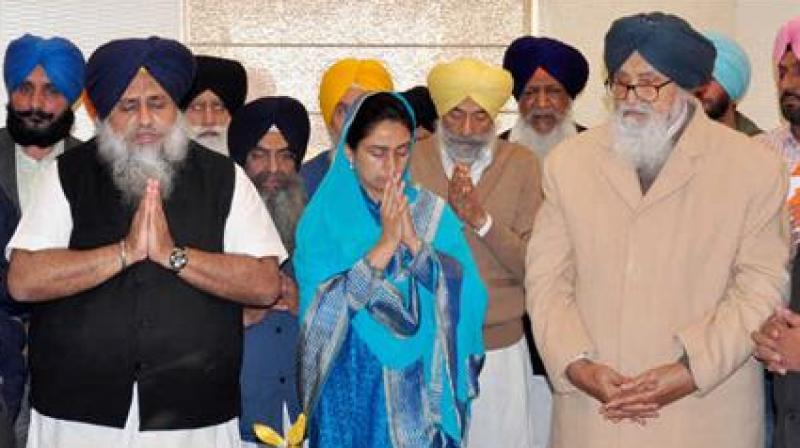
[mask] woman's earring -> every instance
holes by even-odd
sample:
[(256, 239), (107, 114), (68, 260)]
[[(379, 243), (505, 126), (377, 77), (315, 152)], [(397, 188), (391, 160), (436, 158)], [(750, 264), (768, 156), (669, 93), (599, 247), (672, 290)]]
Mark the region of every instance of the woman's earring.
[(352, 159), (347, 158), (349, 159), (348, 160), (349, 168), (352, 170), (354, 167)]

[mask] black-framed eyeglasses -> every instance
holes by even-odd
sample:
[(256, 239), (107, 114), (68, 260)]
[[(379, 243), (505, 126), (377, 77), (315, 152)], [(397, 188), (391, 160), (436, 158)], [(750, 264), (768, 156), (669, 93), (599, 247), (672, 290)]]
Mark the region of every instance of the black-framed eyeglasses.
[(640, 100), (648, 102), (653, 102), (657, 100), (661, 89), (674, 81), (672, 80), (667, 80), (660, 84), (656, 85), (627, 84), (615, 80), (606, 80), (606, 87), (613, 98), (617, 100), (623, 100), (627, 98), (630, 91), (632, 90), (635, 96)]

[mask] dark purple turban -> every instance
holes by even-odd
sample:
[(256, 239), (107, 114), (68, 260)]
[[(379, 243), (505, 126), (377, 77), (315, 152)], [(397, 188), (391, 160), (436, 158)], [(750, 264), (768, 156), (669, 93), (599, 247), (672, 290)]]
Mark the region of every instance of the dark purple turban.
[(307, 110), (299, 101), (290, 97), (280, 96), (278, 97), (262, 97), (243, 106), (234, 114), (228, 129), (227, 137), (230, 156), (235, 162), (244, 167), (249, 152), (256, 147), (263, 136), (274, 126), (278, 129), (288, 143), (289, 149), (294, 156), (295, 166), (299, 167), (305, 157), (310, 135), (310, 124)]
[(99, 47), (91, 56), (88, 62), (86, 88), (89, 97), (97, 112), (99, 119), (106, 119), (139, 70), (144, 67), (170, 96), (177, 105), (191, 86), (195, 70), (195, 63), (193, 55), (185, 46), (174, 40), (155, 37), (145, 39), (130, 39), (114, 40)]
[(232, 116), (244, 103), (248, 88), (246, 70), (240, 62), (234, 60), (216, 57), (199, 55), (195, 58), (197, 66), (193, 85), (180, 104), (182, 110), (186, 109), (195, 98), (206, 90), (210, 90), (220, 98), (228, 111)]
[(560, 83), (573, 99), (582, 91), (586, 84), (589, 73), (589, 67), (585, 58), (579, 50), (567, 44), (554, 39), (543, 37), (524, 36), (513, 41), (504, 54), (503, 67), (511, 73), (514, 81), (513, 94), (518, 101), (528, 82), (538, 68), (542, 68)]
[(715, 48), (711, 41), (693, 29), (690, 24), (678, 16), (658, 12), (637, 14), (615, 20), (605, 37), (604, 59), (610, 77), (614, 74), (634, 52), (638, 52), (648, 63), (684, 89), (691, 90), (709, 81), (712, 76), (716, 54)]

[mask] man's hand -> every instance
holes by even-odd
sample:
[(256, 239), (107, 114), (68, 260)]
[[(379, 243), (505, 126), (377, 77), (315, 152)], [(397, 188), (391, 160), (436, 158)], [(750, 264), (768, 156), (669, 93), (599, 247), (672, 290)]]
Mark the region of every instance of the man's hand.
[(585, 359), (581, 359), (572, 363), (567, 367), (566, 374), (568, 379), (579, 389), (588, 394), (602, 403), (606, 403), (619, 393), (623, 384), (630, 380), (607, 365), (593, 362)]
[(779, 308), (775, 313), (762, 327), (759, 332), (753, 332), (752, 337), (756, 345), (755, 356), (766, 364), (768, 370), (783, 375), (791, 371), (800, 371), (800, 315), (786, 308)]
[(154, 180), (148, 180), (145, 196), (147, 201), (149, 210), (148, 240), (148, 258), (153, 261), (165, 267), (169, 267), (169, 258), (175, 246), (174, 240), (171, 235), (165, 213), (163, 209), (162, 201), (158, 182)]
[(641, 419), (658, 417), (657, 411), (661, 408), (690, 394), (697, 390), (695, 383), (688, 368), (680, 362), (667, 364), (648, 370), (622, 385), (620, 393), (602, 407), (601, 412), (607, 418), (613, 421), (627, 418), (638, 417), (642, 423)]
[(479, 229), (486, 223), (488, 216), (478, 200), (477, 193), (471, 179), (469, 166), (459, 164), (454, 167), (453, 174), (448, 187), (448, 201), (451, 206), (459, 218), (475, 230)]
[(147, 200), (147, 196), (143, 194), (132, 220), (128, 234), (124, 240), (126, 263), (130, 265), (143, 260), (148, 256), (148, 228), (149, 212)]
[(299, 295), (296, 283), (288, 276), (280, 272), (281, 288), (281, 294), (274, 306), (273, 309), (290, 312), (292, 315), (297, 316), (299, 307)]

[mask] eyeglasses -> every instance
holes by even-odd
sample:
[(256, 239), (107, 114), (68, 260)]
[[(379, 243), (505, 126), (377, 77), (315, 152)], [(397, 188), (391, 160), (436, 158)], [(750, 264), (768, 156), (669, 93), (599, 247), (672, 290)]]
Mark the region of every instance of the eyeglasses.
[(630, 91), (632, 90), (635, 96), (640, 100), (648, 102), (655, 102), (658, 98), (661, 89), (674, 81), (669, 80), (657, 85), (643, 85), (637, 84), (635, 85), (623, 83), (616, 80), (607, 80), (606, 85), (607, 89), (614, 99), (619, 100), (623, 100), (627, 98)]

